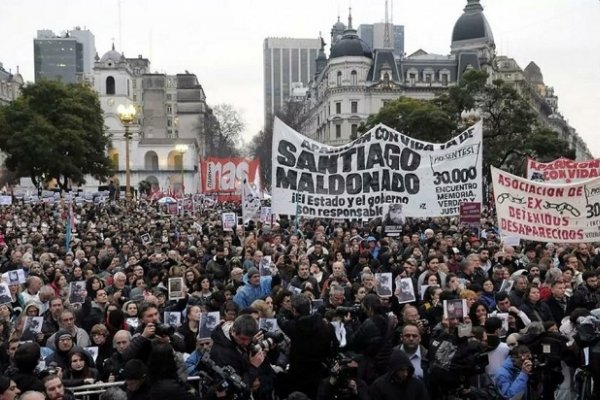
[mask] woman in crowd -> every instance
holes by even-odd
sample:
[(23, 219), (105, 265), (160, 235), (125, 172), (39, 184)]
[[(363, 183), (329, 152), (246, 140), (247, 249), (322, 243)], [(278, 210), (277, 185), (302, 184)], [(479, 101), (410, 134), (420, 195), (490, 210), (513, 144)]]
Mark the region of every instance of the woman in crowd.
[(540, 301), (540, 291), (538, 287), (534, 285), (529, 285), (524, 293), (524, 298), (520, 310), (524, 312), (531, 321), (536, 321), (541, 322), (554, 320), (550, 310), (546, 304)]
[(176, 331), (183, 336), (185, 345), (185, 352), (191, 353), (195, 350), (196, 346), (196, 337), (198, 333), (199, 325), (200, 320), (202, 312), (200, 306), (196, 305), (192, 305), (187, 307), (186, 314), (186, 318), (184, 322)]
[(76, 347), (75, 347), (68, 353), (68, 368), (64, 370), (62, 379), (63, 383), (66, 387), (75, 387), (95, 383), (99, 378), (99, 372), (94, 366), (92, 357), (86, 350)]

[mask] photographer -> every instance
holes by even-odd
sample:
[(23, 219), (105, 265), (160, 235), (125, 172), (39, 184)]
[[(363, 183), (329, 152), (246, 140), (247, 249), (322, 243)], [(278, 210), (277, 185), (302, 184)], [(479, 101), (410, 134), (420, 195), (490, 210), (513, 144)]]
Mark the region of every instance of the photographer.
[(127, 361), (136, 358), (147, 362), (150, 352), (153, 341), (165, 343), (173, 342), (173, 347), (179, 351), (186, 349), (182, 337), (174, 334), (174, 328), (160, 323), (159, 315), (157, 306), (151, 303), (145, 302), (140, 305), (138, 314), (141, 322), (140, 326), (137, 330), (137, 334), (133, 337), (129, 345), (122, 354), (123, 361)]
[(329, 400), (333, 399), (348, 400), (369, 400), (368, 387), (365, 382), (357, 378), (357, 374), (358, 362), (352, 358), (348, 358), (341, 353), (336, 359), (335, 363), (331, 370), (331, 375), (320, 383), (317, 394), (316, 400)]
[(278, 324), (280, 328), (291, 340), (290, 356), (290, 370), (288, 376), (289, 381), (287, 387), (291, 391), (297, 390), (307, 394), (310, 398), (314, 398), (320, 381), (328, 375), (323, 365), (326, 360), (331, 358), (337, 350), (338, 344), (333, 326), (324, 321), (319, 313), (310, 314), (310, 302), (304, 295), (292, 295), (291, 302), (294, 319), (278, 318)]
[(229, 331), (225, 332), (221, 326), (214, 330), (212, 336), (213, 342), (213, 346), (210, 352), (210, 357), (216, 365), (221, 367), (230, 366), (241, 376), (243, 381), (247, 387), (252, 387), (255, 381), (257, 381), (259, 376), (259, 367), (262, 365), (265, 358), (265, 353), (262, 349), (253, 354), (251, 353), (251, 344), (259, 331), (257, 321), (250, 315), (240, 315), (234, 322)]
[(352, 324), (348, 323), (346, 324), (348, 348), (364, 355), (360, 363), (358, 377), (363, 380), (368, 384), (372, 383), (377, 377), (382, 375), (388, 370), (390, 353), (392, 349), (392, 339), (393, 327), (389, 320), (387, 313), (387, 309), (382, 303), (379, 297), (374, 294), (367, 294), (363, 300), (361, 307), (362, 311), (366, 317), (362, 322), (358, 328), (354, 330)]
[(496, 375), (495, 380), (497, 387), (504, 399), (511, 399), (519, 395), (526, 399), (530, 375), (533, 369), (532, 354), (529, 348), (524, 345), (520, 345), (511, 350), (510, 355), (506, 360)]

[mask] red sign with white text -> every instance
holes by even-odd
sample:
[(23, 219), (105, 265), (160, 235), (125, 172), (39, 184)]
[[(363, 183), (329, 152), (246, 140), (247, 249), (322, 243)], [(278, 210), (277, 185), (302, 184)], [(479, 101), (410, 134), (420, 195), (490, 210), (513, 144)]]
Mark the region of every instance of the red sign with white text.
[(215, 200), (223, 202), (241, 202), (241, 185), (246, 178), (250, 182), (257, 182), (259, 170), (259, 160), (254, 159), (236, 158), (225, 158), (209, 157), (200, 162), (200, 171), (201, 189), (202, 193), (213, 196)]
[(596, 178), (600, 176), (600, 159), (593, 159), (585, 161), (575, 161), (563, 157), (547, 163), (538, 162), (534, 159), (528, 158), (527, 173), (527, 178), (537, 182), (560, 183), (568, 183), (577, 182), (592, 178)]

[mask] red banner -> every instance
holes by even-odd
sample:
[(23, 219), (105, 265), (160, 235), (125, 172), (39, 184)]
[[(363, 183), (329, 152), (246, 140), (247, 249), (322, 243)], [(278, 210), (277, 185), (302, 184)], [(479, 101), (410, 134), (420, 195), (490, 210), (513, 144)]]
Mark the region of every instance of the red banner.
[(257, 182), (259, 171), (259, 161), (255, 159), (233, 158), (225, 158), (209, 157), (200, 162), (200, 179), (202, 194), (211, 195), (216, 201), (240, 202), (241, 198), (241, 185), (246, 178), (250, 182)]
[(474, 227), (479, 227), (481, 222), (481, 202), (464, 202), (460, 204), (460, 223), (467, 226)]

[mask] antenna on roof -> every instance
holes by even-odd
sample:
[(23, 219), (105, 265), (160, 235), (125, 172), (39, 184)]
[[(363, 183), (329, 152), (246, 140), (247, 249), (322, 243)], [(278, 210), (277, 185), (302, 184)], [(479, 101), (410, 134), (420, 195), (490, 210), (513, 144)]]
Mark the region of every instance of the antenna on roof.
[(349, 8), (348, 25), (347, 29), (352, 29), (352, 16), (351, 12), (352, 8), (350, 3)]
[(384, 48), (390, 48), (391, 46), (390, 33), (390, 28), (388, 12), (388, 0), (385, 0), (385, 11), (384, 40)]

